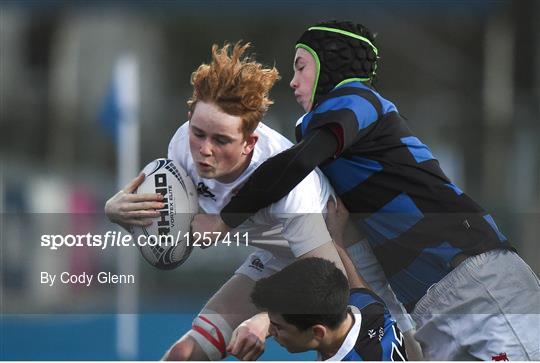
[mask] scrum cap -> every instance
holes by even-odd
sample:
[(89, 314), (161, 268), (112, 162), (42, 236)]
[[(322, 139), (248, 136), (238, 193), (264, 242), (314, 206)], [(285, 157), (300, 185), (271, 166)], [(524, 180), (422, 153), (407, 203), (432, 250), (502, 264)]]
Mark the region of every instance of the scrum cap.
[(296, 48), (303, 48), (315, 58), (317, 71), (312, 97), (312, 105), (316, 105), (321, 98), (337, 86), (353, 81), (372, 82), (377, 68), (378, 50), (374, 42), (374, 35), (363, 25), (340, 21), (332, 21), (318, 24), (309, 28), (302, 35), (296, 44)]

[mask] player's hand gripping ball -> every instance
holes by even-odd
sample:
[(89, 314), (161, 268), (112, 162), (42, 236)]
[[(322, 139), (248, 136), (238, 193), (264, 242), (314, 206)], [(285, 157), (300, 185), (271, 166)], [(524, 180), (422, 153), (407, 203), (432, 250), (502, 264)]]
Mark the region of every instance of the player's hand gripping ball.
[(188, 239), (191, 221), (198, 210), (198, 197), (196, 189), (191, 179), (185, 171), (171, 160), (160, 158), (149, 163), (142, 171), (145, 175), (145, 180), (138, 188), (136, 193), (151, 193), (162, 194), (164, 206), (160, 211), (160, 216), (154, 219), (151, 225), (143, 227), (133, 226), (133, 237), (136, 241), (142, 256), (152, 265), (161, 269), (173, 269), (184, 263), (191, 253), (192, 247)]

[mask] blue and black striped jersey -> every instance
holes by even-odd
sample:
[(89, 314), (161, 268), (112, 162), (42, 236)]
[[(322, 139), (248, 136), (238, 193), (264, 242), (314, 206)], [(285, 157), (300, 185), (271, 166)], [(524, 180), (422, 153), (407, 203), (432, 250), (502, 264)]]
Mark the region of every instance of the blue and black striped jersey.
[(352, 361), (406, 361), (406, 355), (403, 336), (382, 300), (370, 290), (366, 289), (352, 289), (350, 293), (349, 303), (349, 307), (355, 318), (355, 322), (346, 337), (342, 345), (336, 354), (328, 360)]
[(439, 281), (451, 270), (450, 261), (459, 253), (474, 255), (496, 248), (512, 248), (505, 237), (499, 230), (492, 217), (447, 178), (430, 150), (413, 134), (399, 114), (394, 104), (383, 98), (376, 92), (360, 82), (351, 82), (334, 89), (310, 112), (303, 116), (295, 129), (298, 142), (311, 130), (323, 127), (329, 128), (338, 137), (339, 149), (334, 158), (320, 166), (360, 228), (366, 235), (398, 298), (410, 311), (431, 285)]

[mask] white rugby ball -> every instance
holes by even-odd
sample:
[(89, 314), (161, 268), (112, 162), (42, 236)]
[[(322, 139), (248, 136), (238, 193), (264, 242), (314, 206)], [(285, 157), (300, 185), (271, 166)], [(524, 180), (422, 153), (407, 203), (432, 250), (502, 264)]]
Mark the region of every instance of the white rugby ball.
[(132, 231), (136, 241), (142, 242), (137, 244), (142, 256), (152, 265), (160, 269), (172, 269), (184, 263), (191, 253), (192, 247), (185, 236), (190, 230), (191, 221), (198, 210), (198, 197), (196, 189), (191, 179), (185, 171), (171, 160), (162, 158), (153, 161), (144, 167), (145, 180), (135, 192), (139, 194), (148, 193), (161, 193), (164, 197), (163, 201), (164, 207), (160, 211), (160, 217), (155, 218), (151, 226), (143, 227), (134, 227)]

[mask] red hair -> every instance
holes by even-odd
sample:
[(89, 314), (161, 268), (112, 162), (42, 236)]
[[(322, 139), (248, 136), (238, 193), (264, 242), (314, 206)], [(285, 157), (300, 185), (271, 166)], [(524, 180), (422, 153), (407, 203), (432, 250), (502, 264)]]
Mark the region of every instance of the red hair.
[(242, 44), (237, 41), (229, 55), (231, 44), (227, 43), (220, 49), (215, 43), (212, 47), (212, 61), (208, 64), (202, 64), (191, 76), (191, 83), (193, 87), (193, 94), (187, 103), (190, 111), (193, 112), (198, 101), (210, 102), (215, 104), (225, 113), (242, 118), (242, 132), (245, 139), (253, 132), (273, 101), (269, 97), (269, 91), (279, 78), (279, 73), (275, 67), (267, 68), (250, 57), (241, 57), (250, 46), (250, 43)]

